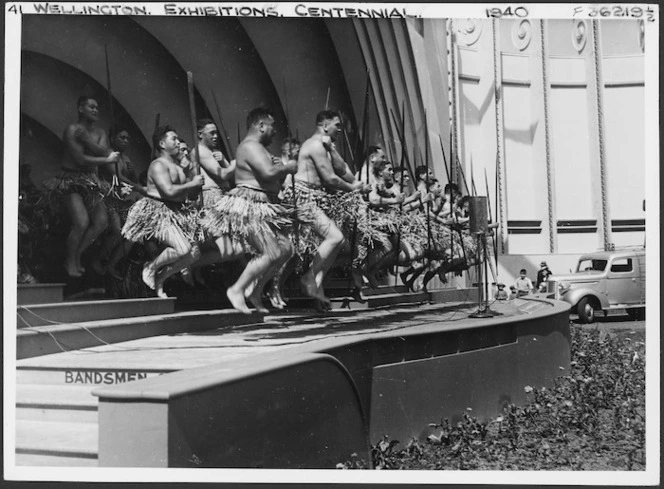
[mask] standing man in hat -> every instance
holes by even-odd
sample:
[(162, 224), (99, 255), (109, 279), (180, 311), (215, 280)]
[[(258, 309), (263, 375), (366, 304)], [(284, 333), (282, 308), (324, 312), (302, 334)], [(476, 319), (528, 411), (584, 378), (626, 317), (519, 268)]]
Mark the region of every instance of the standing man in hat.
[(536, 288), (539, 290), (540, 286), (546, 279), (549, 275), (553, 275), (549, 268), (545, 260), (540, 263), (540, 269), (537, 274)]

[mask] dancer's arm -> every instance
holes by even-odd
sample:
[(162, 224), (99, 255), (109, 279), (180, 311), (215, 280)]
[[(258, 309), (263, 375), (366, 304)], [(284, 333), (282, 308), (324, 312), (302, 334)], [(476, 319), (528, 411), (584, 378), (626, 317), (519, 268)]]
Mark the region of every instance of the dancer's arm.
[(362, 182), (356, 181), (349, 183), (335, 173), (333, 165), (328, 154), (330, 147), (329, 137), (327, 141), (312, 145), (310, 152), (310, 156), (315, 166), (321, 180), (326, 187), (336, 190), (342, 190), (348, 192), (365, 188)]
[(203, 185), (203, 177), (200, 175), (195, 175), (192, 180), (182, 184), (173, 183), (169, 170), (161, 161), (157, 160), (151, 164), (149, 171), (156, 188), (160, 196), (166, 200), (174, 201), (178, 202), (184, 199), (189, 191), (195, 189), (200, 189)]
[[(64, 138), (65, 147), (79, 166), (88, 167), (93, 167), (115, 162), (119, 159), (120, 152), (110, 152), (106, 150), (107, 156), (93, 156), (85, 153), (80, 134), (81, 128), (75, 124), (71, 124), (65, 131)], [(83, 133), (88, 134), (84, 130)]]
[(294, 174), (297, 170), (297, 163), (293, 159), (286, 164), (282, 164), (274, 165), (272, 159), (263, 146), (258, 143), (246, 142), (242, 146), (238, 153), (238, 158), (243, 158), (251, 169), (254, 175), (259, 182), (271, 183), (276, 181), (281, 182), (287, 174)]

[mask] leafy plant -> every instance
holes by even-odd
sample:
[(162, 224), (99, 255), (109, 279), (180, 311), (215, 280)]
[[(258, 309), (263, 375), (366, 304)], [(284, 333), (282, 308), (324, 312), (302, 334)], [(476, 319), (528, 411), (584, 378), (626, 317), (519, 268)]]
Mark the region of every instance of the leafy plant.
[[(383, 438), (371, 451), (374, 468), (386, 469), (511, 470), (643, 470), (645, 466), (645, 382), (644, 343), (623, 335), (602, 333), (597, 329), (587, 329), (571, 324), (571, 371), (557, 378), (551, 388), (524, 386), (529, 401), (521, 407), (510, 403), (496, 419), (481, 421), (472, 416), (472, 410), (468, 410), (455, 426), (446, 419), (430, 424), (433, 432), (425, 441), (411, 440), (405, 448), (398, 450), (398, 442)], [(348, 465), (343, 468), (367, 468)]]

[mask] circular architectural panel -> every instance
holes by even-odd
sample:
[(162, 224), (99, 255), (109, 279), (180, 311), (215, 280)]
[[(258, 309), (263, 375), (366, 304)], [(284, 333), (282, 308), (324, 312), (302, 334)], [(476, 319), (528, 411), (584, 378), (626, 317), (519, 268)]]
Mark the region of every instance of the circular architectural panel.
[(480, 21), (476, 19), (467, 19), (456, 21), (456, 29), (458, 43), (462, 45), (469, 46), (473, 45), (480, 37), (482, 29), (482, 25)]
[(529, 45), (531, 41), (532, 37), (532, 26), (529, 20), (525, 19), (520, 20), (520, 21), (513, 23), (511, 32), (512, 40), (515, 46), (521, 51), (525, 50)]
[(575, 48), (580, 54), (586, 45), (588, 33), (588, 26), (586, 21), (581, 19), (573, 21), (572, 37), (572, 41)]

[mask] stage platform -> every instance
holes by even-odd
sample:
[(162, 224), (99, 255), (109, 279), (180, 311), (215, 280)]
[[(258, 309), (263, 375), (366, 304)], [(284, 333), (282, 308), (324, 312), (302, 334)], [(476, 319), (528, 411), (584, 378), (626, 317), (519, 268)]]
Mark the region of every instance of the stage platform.
[(355, 451), (367, 458), (370, 446), (386, 435), (401, 440), (427, 437), (428, 423), (438, 421), (444, 415), (454, 419), (471, 406), (478, 417), (497, 415), (505, 404), (523, 398), (523, 385), (548, 385), (569, 362), (569, 330), (566, 307), (551, 301), (519, 299), (490, 305), (498, 315), (492, 318), (470, 318), (478, 303), (457, 302), (398, 305), (377, 309), (337, 310), (320, 315), (307, 311), (246, 317), (243, 324), (220, 323), (220, 327), (172, 333), (17, 360), (17, 465), (184, 467), (331, 467)]

